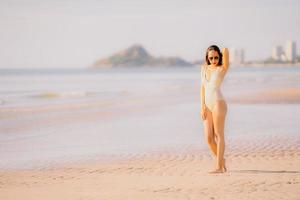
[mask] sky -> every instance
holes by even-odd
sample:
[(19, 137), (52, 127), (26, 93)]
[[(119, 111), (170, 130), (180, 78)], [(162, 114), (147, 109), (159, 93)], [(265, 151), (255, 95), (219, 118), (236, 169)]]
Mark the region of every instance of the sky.
[(215, 44), (222, 48), (245, 48), (245, 61), (265, 59), (271, 56), (272, 48), (277, 45), (284, 46), (287, 40), (291, 40), (297, 42), (297, 51), (299, 56), (300, 34), (300, 0), (294, 0), (212, 0), (95, 0), (0, 0), (0, 68), (84, 68), (93, 64), (97, 60), (109, 56), (118, 51), (125, 49), (134, 44), (141, 44), (154, 56), (179, 56), (189, 61), (193, 61), (203, 59), (206, 48), (211, 44)]

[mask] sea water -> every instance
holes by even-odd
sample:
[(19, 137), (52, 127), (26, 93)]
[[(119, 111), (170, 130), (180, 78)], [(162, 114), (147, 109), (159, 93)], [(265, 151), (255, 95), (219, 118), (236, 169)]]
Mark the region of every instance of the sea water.
[[(81, 69), (0, 69), (0, 169), (14, 169), (40, 167), (79, 160), (88, 160), (103, 157), (109, 158), (132, 157), (158, 151), (197, 149), (207, 149), (200, 112), (200, 70), (197, 66), (192, 68), (168, 68), (162, 69), (138, 68), (103, 70)], [(226, 120), (225, 134), (228, 147), (235, 145), (235, 141), (254, 142), (264, 142), (271, 138), (280, 139), (287, 138), (295, 144), (299, 144), (300, 138), (299, 130), (300, 104), (236, 104), (228, 102), (228, 114)], [(261, 91), (300, 87), (300, 69), (293, 67), (280, 67), (254, 68), (247, 67), (243, 68), (232, 68), (226, 76), (222, 86), (223, 95), (227, 98)]]

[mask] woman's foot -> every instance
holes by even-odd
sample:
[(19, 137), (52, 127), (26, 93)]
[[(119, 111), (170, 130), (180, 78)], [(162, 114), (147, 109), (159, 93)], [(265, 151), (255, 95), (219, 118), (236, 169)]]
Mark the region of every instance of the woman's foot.
[(211, 174), (220, 173), (224, 173), (225, 171), (221, 168), (217, 168), (219, 169), (216, 169), (212, 171), (208, 172)]
[(227, 172), (226, 164), (226, 160), (224, 158), (223, 161), (221, 165), (220, 167), (220, 165), (216, 167), (216, 169), (212, 171), (208, 172), (211, 173), (223, 173)]

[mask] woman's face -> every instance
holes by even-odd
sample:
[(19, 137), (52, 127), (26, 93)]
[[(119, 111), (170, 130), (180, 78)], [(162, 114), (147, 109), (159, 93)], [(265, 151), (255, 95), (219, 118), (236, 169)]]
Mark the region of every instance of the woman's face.
[(210, 50), (208, 53), (208, 59), (211, 65), (213, 66), (217, 66), (220, 58), (219, 59), (219, 55), (218, 52), (214, 50)]

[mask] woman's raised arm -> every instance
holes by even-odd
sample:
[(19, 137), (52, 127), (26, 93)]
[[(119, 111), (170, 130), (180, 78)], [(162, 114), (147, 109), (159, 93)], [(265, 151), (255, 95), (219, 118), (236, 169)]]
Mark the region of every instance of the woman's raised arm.
[(223, 55), (222, 59), (223, 63), (223, 69), (225, 70), (225, 74), (226, 73), (229, 67), (229, 53), (228, 48), (223, 48), (222, 51), (222, 55)]

